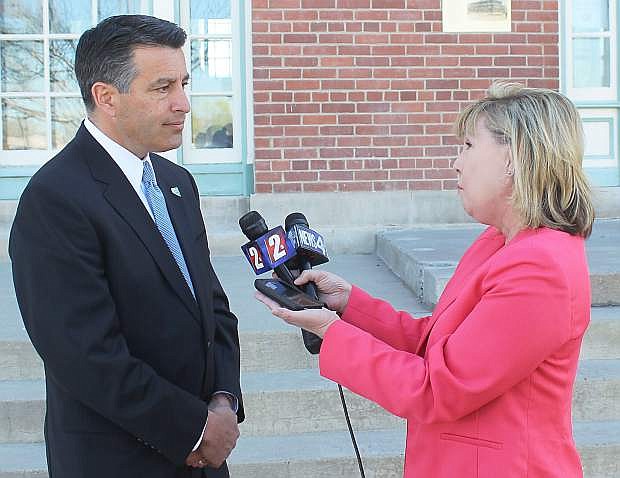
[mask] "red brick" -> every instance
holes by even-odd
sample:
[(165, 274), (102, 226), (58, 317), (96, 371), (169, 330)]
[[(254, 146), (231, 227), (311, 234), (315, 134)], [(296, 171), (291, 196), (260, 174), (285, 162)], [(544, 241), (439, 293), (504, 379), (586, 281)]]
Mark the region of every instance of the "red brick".
[(337, 191), (338, 187), (337, 183), (331, 182), (320, 182), (318, 183), (306, 183), (302, 184), (304, 192), (333, 192)]
[(359, 9), (370, 8), (370, 0), (337, 0), (337, 8), (344, 9)]
[(355, 16), (355, 20), (359, 21), (372, 20), (378, 21), (387, 20), (389, 17), (387, 11), (383, 10), (358, 10), (354, 11)]
[(363, 170), (354, 172), (356, 180), (383, 180), (387, 179), (389, 174), (388, 171), (380, 170)]
[(355, 85), (354, 81), (350, 80), (325, 80), (321, 82), (321, 89), (354, 89)]
[(288, 138), (284, 137), (286, 138), (274, 138), (273, 141), (273, 146), (277, 148), (286, 147), (298, 147), (300, 142), (300, 138)]
[(269, 9), (291, 9), (300, 8), (300, 0), (269, 0)]
[[(407, 34), (395, 34), (391, 35), (391, 42), (398, 44), (420, 44), (424, 43), (425, 37), (423, 34), (413, 33)], [(425, 42), (429, 42), (428, 37), (427, 37)]]
[(286, 126), (284, 130), (284, 136), (314, 136), (319, 134), (319, 127), (315, 126)]
[(401, 9), (401, 10), (406, 8), (406, 4), (405, 0), (372, 0), (372, 4), (371, 8), (382, 9)]
[(354, 148), (341, 148), (335, 147), (337, 148), (322, 148), (318, 151), (321, 158), (342, 158), (353, 157), (354, 153)]
[(373, 181), (373, 187), (375, 191), (384, 191), (405, 190), (408, 188), (408, 183), (405, 181)]
[(364, 113), (382, 112), (386, 112), (390, 111), (390, 105), (387, 103), (361, 103), (357, 105), (357, 112)]
[(303, 78), (318, 78), (322, 79), (327, 78), (336, 78), (338, 70), (331, 68), (317, 68), (315, 69), (311, 68), (307, 68), (303, 70)]
[(373, 145), (378, 146), (404, 146), (407, 140), (405, 136), (389, 136), (385, 137), (373, 137)]
[(343, 68), (339, 69), (338, 74), (338, 78), (367, 78), (372, 76), (372, 69), (361, 68)]
[(321, 126), (320, 129), (320, 135), (350, 135), (354, 134), (354, 126)]
[(354, 62), (354, 58), (350, 57), (323, 57), (319, 59), (322, 67), (336, 67), (349, 66), (353, 66)]
[[(308, 149), (301, 148), (297, 149), (284, 149), (284, 159), (308, 159), (317, 157), (317, 153), (316, 149)], [(299, 167), (300, 161), (292, 161), (293, 170), (298, 169), (307, 169), (307, 167), (303, 168)]]
[(318, 17), (317, 11), (312, 9), (308, 10), (286, 10), (282, 13), (284, 13), (284, 20), (293, 21), (309, 21), (316, 20)]
[(344, 192), (351, 192), (372, 191), (372, 182), (346, 182), (344, 183), (338, 183), (338, 190)]
[(316, 125), (335, 124), (337, 120), (335, 115), (304, 115), (302, 120), (304, 125)]
[(324, 180), (328, 181), (341, 180), (354, 180), (354, 173), (351, 171), (321, 171), (319, 174), (319, 180), (322, 181)]
[[(318, 90), (321, 86), (320, 81), (316, 80), (309, 80), (306, 79), (302, 80), (286, 80), (286, 90)], [(284, 89), (283, 87), (276, 89)]]
[[(320, 10), (319, 13), (319, 19), (326, 21), (332, 20), (337, 21), (342, 21), (353, 20), (353, 10)], [(313, 0), (308, 0), (306, 1), (313, 2)]]
[(389, 178), (392, 179), (423, 179), (424, 175), (422, 170), (397, 170), (395, 171), (390, 171)]
[(303, 44), (316, 43), (317, 41), (317, 35), (309, 33), (308, 34), (300, 33), (293, 33), (289, 34), (284, 34), (283, 39), (284, 43), (299, 43)]
[(366, 158), (370, 157), (375, 158), (379, 157), (382, 158), (388, 157), (388, 148), (363, 148), (359, 147), (355, 149), (355, 157), (362, 158)]
[[(278, 183), (273, 185), (273, 191), (277, 193), (285, 193), (300, 192), (302, 191), (302, 187), (301, 183)], [(265, 192), (263, 191), (256, 191), (259, 192)]]
[(327, 103), (320, 106), (323, 113), (355, 113), (355, 105), (350, 103)]
[(330, 8), (335, 8), (336, 4), (336, 0), (302, 0), (302, 5), (301, 5), (303, 9), (309, 9)]
[(279, 172), (268, 172), (258, 171), (256, 172), (255, 173), (255, 178), (257, 182), (277, 182), (281, 181), (283, 175)]
[(314, 57), (288, 57), (284, 59), (284, 65), (287, 67), (312, 67), (318, 65), (318, 58)]
[(316, 181), (318, 178), (318, 173), (311, 171), (292, 171), (290, 172), (284, 172), (283, 176), (285, 181), (298, 181), (302, 182), (307, 181)]
[(321, 146), (326, 147), (335, 146), (336, 142), (336, 137), (329, 137), (319, 136), (317, 137), (309, 137), (301, 139), (301, 144), (305, 147), (313, 147), (311, 146), (319, 147)]
[(360, 125), (355, 128), (355, 134), (362, 135), (389, 135), (389, 126), (381, 125)]
[(356, 57), (355, 62), (356, 66), (389, 66), (390, 62), (390, 59), (386, 57)]

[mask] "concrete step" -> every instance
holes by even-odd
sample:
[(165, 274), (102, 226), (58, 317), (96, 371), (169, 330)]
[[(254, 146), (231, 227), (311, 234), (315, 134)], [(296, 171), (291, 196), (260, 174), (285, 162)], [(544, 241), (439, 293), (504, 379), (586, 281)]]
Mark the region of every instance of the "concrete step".
[[(436, 303), (459, 260), (467, 248), (483, 230), (482, 225), (469, 225), (455, 226), (439, 226), (382, 232), (377, 235), (377, 255), (382, 258), (391, 270), (404, 281), (425, 304), (432, 306)], [(591, 237), (586, 241), (586, 249), (589, 263), (593, 305), (620, 305), (620, 258), (618, 242), (620, 235), (620, 220), (596, 220)]]
[[(272, 316), (261, 306), (249, 300), (242, 307), (253, 310), (244, 311), (240, 318), (241, 372), (270, 371), (310, 368), (316, 368), (318, 363), (317, 356), (310, 355), (303, 346), (300, 332), (296, 329), (283, 324)], [(591, 322), (584, 339), (581, 354), (581, 359), (611, 359), (620, 358), (620, 307), (592, 307), (591, 312)], [(4, 327), (0, 332), (0, 380), (22, 380), (43, 378), (43, 366), (24, 330), (9, 339), (8, 327)], [(21, 319), (13, 316), (12, 320), (16, 325)], [(0, 323), (6, 326), (7, 322), (0, 319)], [(418, 315), (428, 312), (418, 311)]]
[[(230, 299), (231, 308), (239, 319), (242, 371), (268, 371), (317, 367), (317, 357), (309, 355), (303, 346), (299, 330), (272, 316), (264, 306), (254, 299), (253, 281), (255, 276), (242, 256), (220, 256), (213, 258), (214, 267)], [(23, 325), (15, 297), (9, 264), (0, 264), (0, 381), (43, 378), (43, 367), (30, 342)], [(407, 310), (416, 315), (427, 315), (428, 311), (375, 255), (345, 255), (332, 257), (325, 269), (334, 271), (391, 302), (398, 308)]]
[[(346, 430), (346, 425), (336, 384), (321, 377), (316, 369), (303, 369), (286, 371), (246, 373), (242, 375), (242, 386), (248, 419), (242, 426), (243, 434), (249, 436), (284, 435), (300, 433)], [(580, 363), (575, 385), (573, 405), (573, 417), (574, 421), (593, 420), (620, 420), (620, 360), (587, 360)], [(0, 381), (0, 443), (21, 442), (34, 442), (43, 440), (42, 428), (45, 406), (43, 380), (29, 381)], [(347, 405), (354, 429), (367, 430), (400, 427), (404, 421), (392, 415), (370, 401), (345, 391)]]
[[(242, 435), (229, 461), (232, 475), (236, 478), (254, 478), (258, 476), (268, 476), (274, 478), (296, 478), (338, 476), (352, 478), (360, 476), (348, 432), (324, 432), (264, 437), (251, 437)], [(581, 455), (585, 478), (607, 478), (620, 476), (620, 462), (616, 459), (620, 454), (620, 422), (575, 422), (574, 427), (575, 440)], [(367, 477), (394, 478), (402, 476), (403, 454), (405, 440), (404, 429), (376, 430), (356, 433)], [(0, 444), (0, 478), (47, 478), (44, 445), (40, 443), (28, 444)]]
[(620, 358), (620, 307), (593, 307), (591, 310), (591, 321), (586, 332), (582, 346), (580, 358), (584, 359), (615, 359)]

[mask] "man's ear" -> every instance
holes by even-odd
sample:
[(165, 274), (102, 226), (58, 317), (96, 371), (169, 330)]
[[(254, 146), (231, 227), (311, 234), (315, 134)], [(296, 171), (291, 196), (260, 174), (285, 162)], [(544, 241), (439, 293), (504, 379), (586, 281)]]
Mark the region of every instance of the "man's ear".
[(110, 84), (102, 82), (95, 82), (91, 88), (91, 94), (96, 108), (103, 114), (107, 115), (113, 119), (116, 115), (118, 105), (119, 95), (120, 93), (116, 87)]

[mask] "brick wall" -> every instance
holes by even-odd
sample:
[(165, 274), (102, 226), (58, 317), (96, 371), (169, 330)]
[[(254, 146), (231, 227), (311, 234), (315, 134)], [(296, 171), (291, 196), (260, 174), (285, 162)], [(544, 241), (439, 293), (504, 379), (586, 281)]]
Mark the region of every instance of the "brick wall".
[(454, 173), (450, 167), (457, 150), (451, 126), (461, 106), (482, 95), (493, 79), (510, 78), (534, 86), (559, 88), (558, 2), (545, 0), (512, 0), (512, 33), (442, 33), (441, 0), (253, 0), (253, 60), (255, 160), (256, 193), (339, 191), (439, 190), (455, 188)]

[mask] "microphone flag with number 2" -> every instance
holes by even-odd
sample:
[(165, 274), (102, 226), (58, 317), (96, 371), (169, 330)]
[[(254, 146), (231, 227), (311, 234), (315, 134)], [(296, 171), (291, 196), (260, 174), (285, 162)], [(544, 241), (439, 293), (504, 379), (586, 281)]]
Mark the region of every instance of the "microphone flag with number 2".
[(260, 237), (241, 246), (243, 253), (257, 275), (269, 271), (291, 259), (296, 255), (295, 248), (282, 227), (278, 226), (268, 231)]

